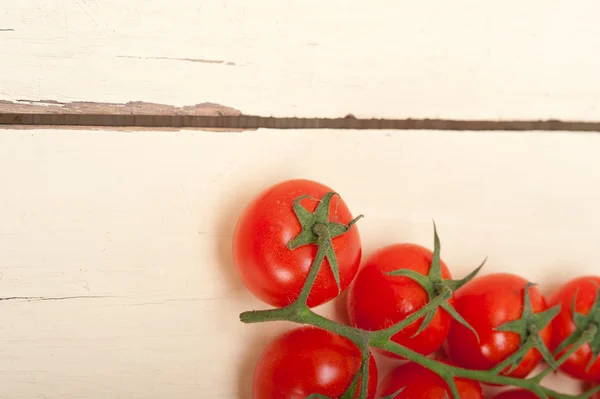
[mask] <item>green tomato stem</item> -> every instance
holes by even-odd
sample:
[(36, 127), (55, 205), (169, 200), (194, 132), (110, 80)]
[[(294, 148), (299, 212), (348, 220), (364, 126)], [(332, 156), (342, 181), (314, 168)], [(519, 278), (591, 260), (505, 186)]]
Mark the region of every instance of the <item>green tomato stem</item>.
[(240, 314), (240, 320), (244, 323), (248, 324), (257, 323), (279, 321), (289, 321), (301, 323), (303, 322), (302, 318), (298, 314), (298, 310), (299, 306), (293, 304), (287, 307), (278, 309), (258, 310), (247, 311)]
[[(260, 316), (258, 321), (256, 318), (249, 318), (254, 322), (281, 320), (286, 320), (301, 324), (310, 325), (327, 330), (350, 340), (361, 349), (366, 347), (367, 343), (372, 347), (376, 347), (403, 357), (433, 371), (446, 380), (457, 377), (469, 379), (487, 383), (519, 387), (538, 393), (541, 388), (545, 395), (558, 399), (583, 399), (582, 395), (566, 395), (540, 386), (537, 377), (522, 379), (500, 375), (491, 370), (474, 370), (453, 366), (422, 355), (408, 348), (390, 340), (383, 342), (379, 339), (375, 339), (377, 333), (343, 325), (317, 314), (304, 305), (300, 311), (296, 311), (296, 316), (292, 318), (286, 316), (294, 312), (287, 310), (298, 306), (293, 304), (286, 308), (254, 312), (263, 315), (276, 312), (280, 315), (276, 318)], [(246, 312), (243, 314), (252, 314), (252, 312)], [(367, 397), (360, 395), (361, 399)]]
[(308, 274), (303, 287), (296, 301), (301, 303), (306, 304), (310, 293), (318, 274), (328, 249), (332, 246), (331, 236), (326, 226), (322, 224), (316, 224), (313, 231), (318, 235), (318, 249)]
[[(595, 335), (597, 330), (594, 325), (594, 328), (588, 328), (574, 344), (556, 361), (557, 367), (561, 365), (574, 353), (583, 345), (590, 341)], [(539, 383), (548, 375), (556, 369), (548, 367), (537, 375), (534, 379)]]
[(347, 338), (350, 340), (362, 350), (365, 350), (369, 345), (369, 341), (371, 333), (368, 331), (344, 325), (331, 320), (320, 315), (307, 308), (303, 313), (304, 318), (303, 324), (307, 324), (327, 330), (336, 334)]
[(243, 312), (240, 316), (241, 321), (245, 323), (257, 323), (269, 321), (288, 321), (303, 322), (303, 320), (298, 318), (299, 312), (305, 312), (309, 309), (306, 303), (327, 252), (331, 245), (331, 236), (326, 226), (318, 223), (313, 229), (319, 238), (317, 243), (318, 247), (317, 253), (310, 268), (302, 289), (295, 301), (289, 305), (283, 308)]
[[(516, 378), (500, 374), (502, 370), (520, 358), (537, 345), (536, 340), (526, 340), (517, 352), (511, 355), (499, 365), (490, 370), (475, 370), (458, 367), (427, 357), (391, 340), (393, 336), (420, 318), (444, 305), (452, 291), (448, 292), (442, 291), (432, 298), (428, 304), (393, 326), (377, 331), (369, 331), (341, 324), (313, 312), (307, 305), (307, 301), (322, 264), (325, 258), (332, 259), (332, 238), (345, 233), (358, 218), (354, 220), (347, 226), (333, 224), (326, 221), (327, 215), (317, 215), (322, 218), (312, 226), (312, 232), (305, 232), (305, 238), (312, 233), (317, 236), (316, 242), (318, 249), (302, 289), (295, 301), (286, 307), (277, 309), (247, 311), (240, 314), (240, 320), (245, 323), (254, 323), (278, 321), (288, 321), (299, 324), (314, 326), (344, 337), (353, 342), (360, 350), (362, 363), (361, 388), (359, 399), (365, 399), (367, 395), (369, 366), (369, 347), (378, 348), (397, 355), (414, 362), (436, 373), (447, 382), (454, 399), (460, 399), (453, 378), (463, 378), (486, 383), (518, 387), (531, 391), (543, 399), (551, 397), (555, 399), (583, 399), (600, 390), (600, 386), (579, 395), (569, 395), (560, 393), (540, 385), (542, 379), (561, 364), (582, 345), (590, 341), (597, 332), (597, 327), (588, 328), (566, 353), (559, 358), (554, 368), (549, 367), (536, 376), (525, 379)], [(310, 221), (310, 215), (298, 205), (294, 210), (306, 221)], [(327, 398), (323, 395), (313, 393), (308, 398)], [(337, 264), (332, 269), (337, 280)], [(291, 245), (290, 250), (295, 249), (296, 245)], [(323, 206), (328, 208), (328, 200)], [(300, 243), (304, 241), (296, 239)], [(436, 242), (438, 249), (440, 244)]]
[(528, 339), (523, 346), (522, 346), (516, 351), (510, 355), (503, 361), (489, 371), (497, 374), (502, 372), (506, 368), (512, 365), (519, 359), (523, 358), (528, 351), (535, 347), (535, 341), (532, 339)]
[(371, 340), (383, 342), (391, 339), (396, 334), (412, 323), (416, 321), (430, 312), (435, 312), (437, 307), (438, 307), (447, 300), (444, 294), (441, 294), (436, 296), (426, 305), (417, 311), (413, 313), (401, 321), (385, 329), (376, 331), (372, 335)]
[(360, 396), (366, 398), (368, 394), (368, 387), (370, 368), (370, 354), (367, 345), (362, 351), (362, 359), (363, 363), (362, 372), (362, 376)]
[(588, 399), (593, 395), (599, 392), (600, 392), (600, 385), (597, 385), (597, 386), (586, 391), (579, 396), (578, 399)]

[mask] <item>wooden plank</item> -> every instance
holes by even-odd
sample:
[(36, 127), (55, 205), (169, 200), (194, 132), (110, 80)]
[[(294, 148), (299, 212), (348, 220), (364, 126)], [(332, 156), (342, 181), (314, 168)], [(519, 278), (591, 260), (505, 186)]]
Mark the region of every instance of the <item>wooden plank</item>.
[[(359, 225), (365, 253), (392, 242), (409, 241), (432, 247), (432, 217), (436, 220), (443, 243), (442, 256), (456, 277), (461, 276), (488, 255), (487, 273), (494, 271), (516, 272), (535, 282), (547, 293), (570, 276), (597, 272), (597, 227), (600, 223), (600, 187), (593, 183), (600, 180), (600, 136), (556, 133), (533, 135), (511, 133), (393, 132), (266, 130), (240, 133), (62, 130), (0, 130), (0, 298), (0, 396), (4, 399), (125, 397), (130, 399), (207, 397), (236, 399), (249, 398), (252, 368), (261, 350), (272, 337), (290, 326), (284, 323), (246, 326), (237, 321), (240, 311), (264, 307), (244, 289), (231, 265), (230, 238), (237, 215), (255, 193), (282, 179), (304, 177), (327, 183), (341, 194), (355, 213), (365, 213)], [(323, 314), (342, 317), (343, 308), (338, 301), (322, 307)], [(572, 381), (556, 378), (553, 383), (571, 390), (577, 385)]]
[(456, 1), (429, 0), (397, 2), (380, 0), (369, 3), (357, 0), (340, 2), (260, 0), (251, 4), (241, 0), (155, 0), (124, 2), (113, 0), (30, 0), (3, 4), (0, 14), (0, 101), (40, 101), (116, 103), (143, 102), (181, 107), (211, 102), (235, 109), (247, 115), (286, 117), (343, 117), (350, 113), (360, 118), (538, 119), (600, 120), (600, 55), (596, 49), (600, 47), (600, 5), (596, 0), (568, 1)]

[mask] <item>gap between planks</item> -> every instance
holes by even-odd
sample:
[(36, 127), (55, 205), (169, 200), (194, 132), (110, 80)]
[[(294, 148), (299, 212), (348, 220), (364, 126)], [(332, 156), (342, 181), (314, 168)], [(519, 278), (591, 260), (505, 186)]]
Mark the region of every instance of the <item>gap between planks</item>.
[(359, 119), (350, 114), (344, 117), (328, 118), (268, 117), (263, 116), (245, 115), (240, 111), (233, 108), (211, 103), (205, 103), (182, 107), (142, 102), (131, 102), (123, 104), (109, 103), (81, 102), (64, 103), (48, 100), (21, 100), (14, 102), (0, 101), (0, 126), (7, 128), (67, 128), (72, 127), (134, 129), (197, 129), (231, 131), (240, 131), (262, 129), (329, 129), (384, 130), (439, 130), (462, 131), (527, 131), (600, 132), (600, 121), (534, 120), (464, 120), (442, 119)]

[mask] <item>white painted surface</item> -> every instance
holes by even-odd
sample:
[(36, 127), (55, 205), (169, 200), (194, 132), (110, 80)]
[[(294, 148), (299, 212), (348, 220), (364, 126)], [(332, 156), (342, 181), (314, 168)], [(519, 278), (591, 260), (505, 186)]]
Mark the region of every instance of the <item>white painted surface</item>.
[(209, 102), (236, 108), (244, 113), (265, 116), (341, 117), (351, 113), (358, 117), (406, 118), (551, 118), (600, 120), (600, 23), (600, 3), (596, 0), (519, 1), (433, 0), (407, 1), (376, 0), (371, 2), (355, 0), (340, 1), (218, 0), (153, 0), (124, 2), (120, 0), (5, 0), (0, 9), (0, 51), (0, 100), (42, 100), (114, 102), (143, 101), (181, 106)]
[[(489, 255), (488, 271), (513, 271), (539, 283), (546, 293), (567, 277), (599, 271), (597, 253), (600, 193), (600, 135), (555, 134), (317, 131), (262, 131), (242, 133), (0, 130), (0, 297), (49, 297), (100, 296), (46, 301), (0, 300), (0, 399), (96, 399), (101, 397), (137, 399), (248, 398), (254, 361), (268, 340), (286, 328), (286, 324), (244, 325), (237, 321), (240, 311), (263, 307), (241, 286), (230, 260), (230, 235), (240, 209), (256, 192), (282, 179), (301, 177), (316, 179), (331, 186), (343, 196), (355, 214), (365, 213), (359, 225), (366, 253), (395, 241), (411, 241), (432, 247), (431, 218), (436, 218), (442, 241), (442, 257), (459, 277)], [(330, 316), (339, 303), (325, 306), (324, 313)], [(572, 382), (559, 381), (564, 388), (574, 387)]]

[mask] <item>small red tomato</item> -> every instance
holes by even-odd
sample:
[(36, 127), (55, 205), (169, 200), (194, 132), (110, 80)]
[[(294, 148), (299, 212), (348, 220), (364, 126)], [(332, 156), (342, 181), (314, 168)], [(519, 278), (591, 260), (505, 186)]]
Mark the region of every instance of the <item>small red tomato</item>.
[[(584, 276), (573, 279), (562, 285), (559, 289), (553, 296), (549, 298), (549, 307), (560, 303), (561, 307), (560, 314), (554, 319), (552, 324), (553, 328), (552, 349), (556, 349), (565, 339), (575, 331), (576, 327), (573, 320), (572, 307), (573, 300), (576, 294), (575, 311), (586, 316), (590, 311), (594, 304), (600, 283), (600, 277), (594, 276)], [(600, 381), (600, 358), (596, 357), (589, 369), (587, 369), (593, 355), (591, 348), (589, 344), (584, 344), (561, 365), (560, 369), (567, 374), (575, 378), (587, 381)], [(596, 336), (595, 340), (600, 340), (600, 331)], [(562, 355), (568, 348), (561, 352)]]
[[(403, 388), (405, 388), (398, 394), (392, 398), (397, 399), (445, 399), (453, 397), (447, 383), (439, 375), (432, 371), (415, 363), (406, 363), (391, 371), (384, 379), (381, 384), (378, 394), (379, 398), (391, 395)], [(474, 381), (461, 378), (455, 378), (454, 380), (461, 399), (485, 399), (480, 384)]]
[[(450, 358), (462, 367), (480, 370), (491, 369), (519, 349), (521, 339), (520, 335), (514, 332), (499, 331), (495, 328), (507, 322), (520, 319), (522, 315), (524, 304), (524, 291), (528, 281), (517, 275), (505, 273), (498, 273), (477, 277), (455, 292), (455, 309), (477, 332), (480, 340), (469, 330), (459, 323), (453, 323), (447, 342), (447, 351)], [(524, 378), (541, 362), (541, 356), (537, 348), (528, 351), (523, 359), (516, 368), (509, 374), (513, 377)], [(534, 314), (545, 311), (547, 307), (545, 300), (536, 286), (530, 286), (528, 291), (532, 308)], [(545, 344), (549, 345), (551, 338), (552, 330), (550, 324), (541, 331), (540, 336)]]
[[(350, 321), (355, 327), (372, 331), (380, 330), (400, 322), (429, 303), (428, 292), (419, 284), (407, 276), (392, 276), (384, 273), (402, 269), (409, 269), (424, 275), (429, 273), (433, 253), (424, 247), (413, 244), (397, 244), (382, 248), (371, 255), (360, 270), (348, 293), (347, 300), (347, 308)], [(424, 355), (428, 355), (439, 349), (446, 338), (452, 322), (451, 316), (444, 310), (438, 309), (429, 325), (417, 335), (412, 337), (422, 324), (423, 318), (414, 322), (392, 337), (393, 341)], [(446, 265), (441, 261), (442, 279), (450, 279), (451, 275)], [(393, 357), (397, 356), (387, 353)]]
[[(313, 212), (325, 194), (333, 191), (329, 187), (310, 180), (288, 180), (272, 186), (253, 199), (240, 216), (236, 226), (233, 238), (233, 260), (242, 281), (255, 296), (274, 307), (284, 307), (294, 301), (300, 293), (317, 252), (317, 244), (310, 244), (301, 246), (292, 250), (287, 247), (288, 242), (296, 237), (301, 231), (301, 225), (293, 209), (294, 201), (299, 197), (307, 195), (313, 198), (305, 198), (300, 203), (308, 212)], [(340, 289), (344, 290), (350, 283), (358, 271), (362, 250), (358, 229), (354, 224), (347, 232), (334, 238), (332, 242), (339, 269)], [(340, 293), (327, 259), (324, 259), (308, 299), (308, 306), (315, 307), (331, 300)], [(330, 204), (329, 221), (346, 225), (352, 220), (352, 216), (345, 202), (338, 197), (334, 197)]]
[[(253, 399), (304, 399), (311, 394), (319, 394), (328, 396), (332, 398), (339, 398), (351, 384), (361, 366), (361, 352), (350, 340), (325, 330), (311, 327), (303, 327), (295, 329), (283, 334), (272, 342), (263, 353), (255, 368), (253, 382)], [(378, 376), (375, 360), (371, 357), (369, 361), (369, 375), (368, 398), (372, 399), (376, 393)], [(355, 396), (358, 397), (360, 392), (360, 382)]]
[(538, 399), (539, 397), (530, 391), (523, 389), (514, 389), (512, 390), (504, 391), (493, 397), (493, 399)]
[[(600, 385), (587, 381), (582, 384), (582, 389), (583, 391), (587, 391), (593, 388), (597, 388), (600, 387)], [(600, 399), (600, 391), (596, 392), (596, 393), (589, 397), (589, 399)]]

